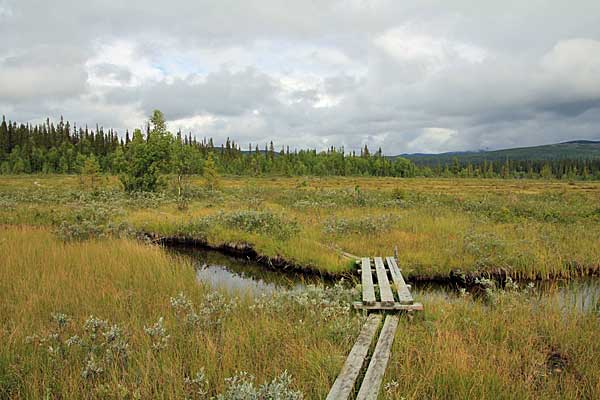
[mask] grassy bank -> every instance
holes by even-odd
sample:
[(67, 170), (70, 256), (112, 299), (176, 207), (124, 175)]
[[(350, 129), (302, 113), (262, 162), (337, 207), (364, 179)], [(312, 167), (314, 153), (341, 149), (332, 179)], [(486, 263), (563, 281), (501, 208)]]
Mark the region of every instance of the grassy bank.
[(193, 178), (190, 184), (189, 199), (186, 209), (180, 209), (172, 191), (132, 196), (123, 193), (116, 178), (107, 177), (93, 190), (77, 176), (40, 176), (0, 177), (0, 223), (51, 226), (68, 238), (83, 238), (111, 233), (121, 235), (141, 231), (158, 235), (200, 238), (213, 245), (228, 243), (247, 243), (261, 255), (284, 259), (307, 268), (334, 273), (346, 272), (352, 264), (335, 249), (358, 255), (390, 254), (397, 245), (400, 261), (407, 276), (444, 277), (457, 268), (466, 273), (486, 273), (501, 270), (516, 278), (569, 277), (599, 272), (600, 265), (600, 182), (530, 181), (466, 179), (452, 180), (376, 178), (223, 178), (217, 191), (204, 190), (202, 178)]
[[(359, 330), (363, 318), (348, 309), (353, 296), (342, 289), (310, 289), (302, 293), (286, 292), (276, 296), (231, 298), (197, 283), (192, 265), (186, 259), (170, 256), (159, 248), (123, 238), (64, 243), (45, 228), (5, 227), (0, 229), (0, 252), (3, 256), (0, 283), (0, 398), (207, 398), (221, 393), (223, 399), (241, 398), (242, 384), (225, 380), (242, 370), (255, 376), (257, 384), (279, 378), (286, 369), (294, 379), (285, 392), (302, 392), (307, 399), (323, 399), (333, 382)], [(524, 289), (491, 290), (481, 299), (468, 294), (444, 296), (416, 294), (417, 300), (426, 302), (425, 311), (411, 320), (402, 316), (381, 398), (401, 399), (599, 398), (600, 345), (597, 339), (600, 323), (597, 312), (582, 313)]]

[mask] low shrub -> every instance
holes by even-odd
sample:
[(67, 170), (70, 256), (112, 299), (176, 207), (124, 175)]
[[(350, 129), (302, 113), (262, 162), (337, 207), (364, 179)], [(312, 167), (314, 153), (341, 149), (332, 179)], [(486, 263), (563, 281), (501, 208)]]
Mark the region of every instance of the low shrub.
[(283, 217), (268, 211), (244, 210), (230, 213), (221, 213), (217, 214), (216, 219), (219, 223), (226, 227), (240, 230), (245, 232), (265, 234), (274, 236), (279, 239), (288, 239), (295, 234), (299, 232), (299, 226), (297, 222), (292, 220), (288, 220)]

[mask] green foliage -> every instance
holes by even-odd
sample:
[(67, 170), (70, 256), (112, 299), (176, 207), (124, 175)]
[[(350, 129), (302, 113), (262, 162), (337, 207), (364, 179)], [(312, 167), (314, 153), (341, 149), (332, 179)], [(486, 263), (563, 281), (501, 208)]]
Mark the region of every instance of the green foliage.
[(56, 232), (61, 239), (65, 241), (80, 241), (111, 236), (133, 236), (135, 231), (126, 223), (116, 223), (112, 221), (115, 216), (119, 215), (119, 211), (115, 208), (94, 202), (77, 208), (65, 216), (60, 216), (60, 222), (56, 230)]
[(98, 174), (100, 171), (100, 166), (97, 160), (94, 155), (90, 155), (84, 162), (81, 173), (85, 179), (89, 180), (90, 185), (93, 190), (97, 182)]
[(150, 132), (146, 141), (144, 141), (140, 130), (136, 130), (132, 141), (129, 145), (128, 153), (129, 157), (129, 164), (125, 173), (120, 176), (121, 180), (126, 191), (131, 192), (137, 191), (146, 192), (151, 192), (156, 190), (160, 185), (159, 177), (161, 173), (167, 172), (169, 166), (171, 145), (173, 138), (168, 132), (163, 131), (165, 125), (160, 120), (160, 115), (154, 115), (153, 120), (156, 125), (154, 129)]
[(291, 377), (285, 370), (281, 375), (270, 382), (262, 384), (258, 387), (255, 386), (255, 378), (245, 372), (241, 372), (233, 377), (226, 379), (227, 387), (226, 392), (217, 396), (217, 400), (286, 400), (301, 400), (304, 398), (301, 392), (293, 390)]
[(212, 153), (209, 153), (207, 158), (204, 164), (203, 171), (203, 176), (206, 181), (206, 187), (210, 190), (216, 190), (219, 186), (219, 178), (217, 170), (213, 158)]
[(385, 157), (381, 150), (372, 153), (365, 145), (359, 152), (345, 152), (343, 148), (330, 147), (324, 151), (309, 150), (291, 151), (286, 147), (277, 152), (272, 142), (261, 149), (256, 145), (243, 152), (239, 145), (228, 139), (218, 148), (211, 139), (199, 142), (191, 136), (182, 136), (180, 132), (175, 136), (168, 131), (165, 116), (157, 109), (150, 116), (147, 132), (135, 131), (131, 142), (127, 131), (125, 140), (119, 138), (116, 132), (98, 127), (94, 130), (82, 129), (76, 130), (62, 120), (57, 124), (49, 122), (36, 126), (3, 121), (0, 125), (0, 173), (7, 174), (36, 173), (73, 173), (81, 169), (87, 157), (93, 155), (98, 161), (101, 171), (121, 174), (123, 184), (127, 191), (152, 191), (161, 186), (160, 174), (176, 174), (180, 203), (185, 204), (184, 189), (187, 175), (201, 173), (204, 161), (211, 155), (215, 168), (207, 168), (212, 178), (219, 173), (256, 176), (269, 175), (296, 176), (388, 176), (408, 178), (417, 176), (505, 178), (533, 178), (581, 180), (600, 179), (600, 144), (594, 142), (562, 144), (548, 147), (515, 149), (505, 151), (432, 155), (409, 155), (401, 157)]
[(187, 209), (187, 205), (190, 194), (188, 179), (191, 174), (199, 172), (199, 167), (202, 165), (202, 161), (193, 150), (193, 148), (182, 143), (180, 135), (179, 134), (177, 140), (173, 141), (171, 153), (171, 165), (176, 177), (176, 181), (178, 201), (178, 208), (182, 210)]

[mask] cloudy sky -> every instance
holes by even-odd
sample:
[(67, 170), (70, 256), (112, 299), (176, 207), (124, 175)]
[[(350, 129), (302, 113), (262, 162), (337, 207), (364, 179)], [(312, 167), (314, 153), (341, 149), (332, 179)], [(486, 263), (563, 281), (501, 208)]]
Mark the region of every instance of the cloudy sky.
[(119, 1), (108, 0), (66, 1), (0, 0), (0, 112), (9, 118), (23, 122), (64, 117), (79, 124), (101, 125), (122, 131), (142, 126), (155, 107), (165, 112), (171, 130), (191, 131), (196, 137), (213, 136), (219, 143), (230, 137), (245, 146), (250, 142), (322, 149), (332, 145), (355, 149), (367, 143), (372, 149), (381, 146), (386, 154), (488, 149), (539, 144), (576, 139), (600, 139), (600, 0), (460, 1), (342, 0), (221, 0)]

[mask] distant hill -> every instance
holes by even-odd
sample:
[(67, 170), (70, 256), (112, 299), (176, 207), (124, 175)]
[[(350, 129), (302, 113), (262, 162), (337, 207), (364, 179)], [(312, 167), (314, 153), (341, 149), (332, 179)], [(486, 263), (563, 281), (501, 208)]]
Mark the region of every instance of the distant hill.
[(490, 161), (503, 161), (507, 159), (514, 160), (549, 160), (572, 159), (600, 159), (600, 141), (582, 140), (574, 140), (555, 144), (487, 151), (450, 152), (437, 154), (426, 154), (422, 153), (402, 154), (395, 157), (403, 157), (411, 160), (419, 165), (431, 165), (451, 163), (456, 158), (462, 163), (466, 163), (470, 162), (474, 164), (480, 163), (485, 160)]

